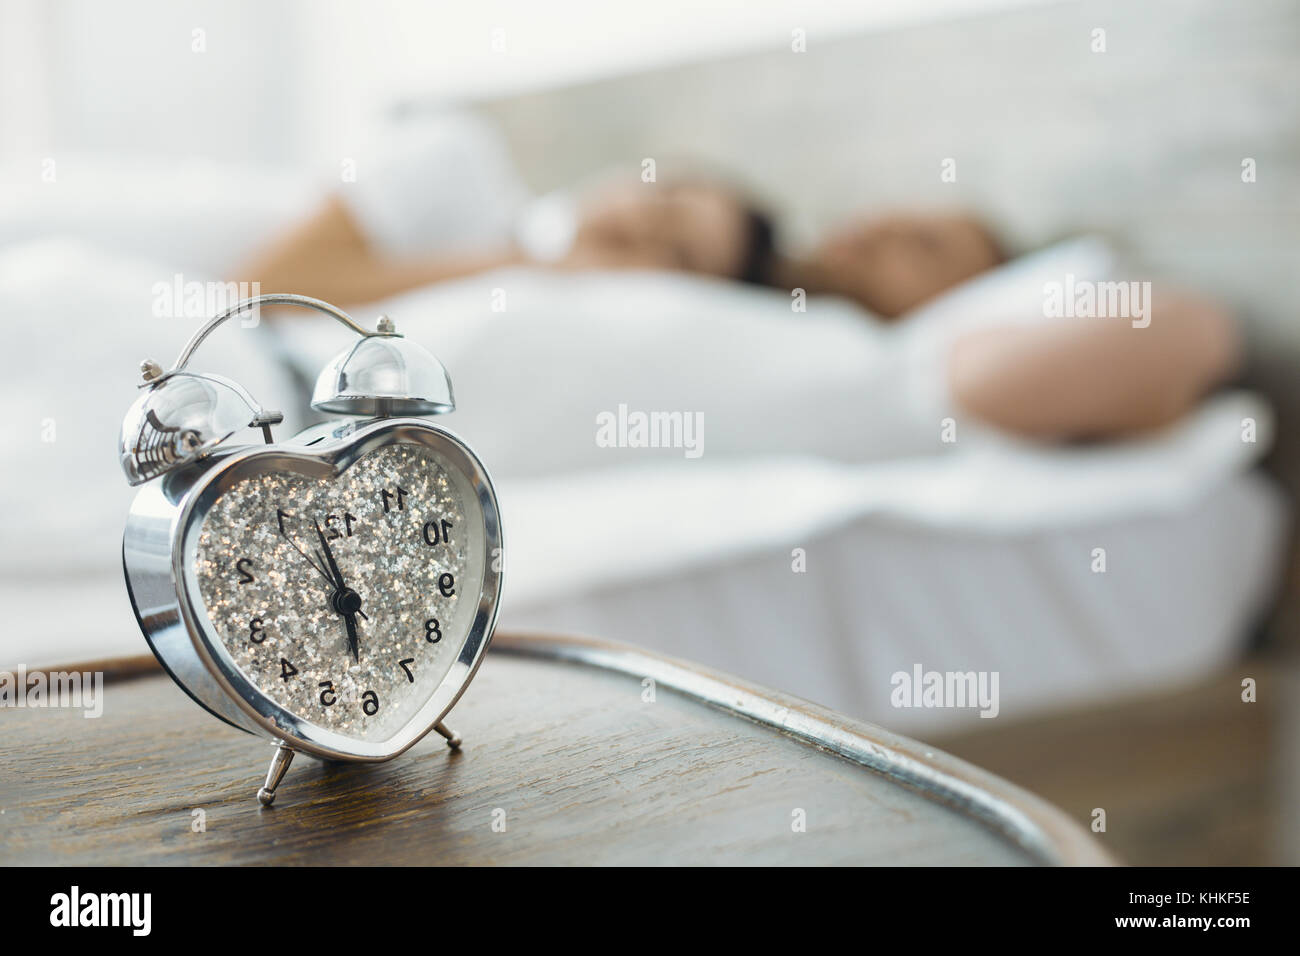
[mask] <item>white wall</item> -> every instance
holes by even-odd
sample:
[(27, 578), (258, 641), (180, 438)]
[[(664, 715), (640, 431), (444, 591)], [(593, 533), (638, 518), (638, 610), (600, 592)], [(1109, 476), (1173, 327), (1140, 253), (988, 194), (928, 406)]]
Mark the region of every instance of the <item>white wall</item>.
[[(278, 163), (308, 163), (353, 153), (375, 115), (401, 99), (465, 99), (546, 87), (748, 50), (788, 46), (793, 29), (804, 29), (811, 45), (846, 32), (1048, 0), (658, 0), (650, 4), (596, 0), (442, 0), (193, 0), (181, 4), (166, 0), (0, 0), (0, 160), (23, 160), (83, 150), (141, 153), (156, 157), (196, 155)], [(198, 29), (206, 49), (194, 50)]]

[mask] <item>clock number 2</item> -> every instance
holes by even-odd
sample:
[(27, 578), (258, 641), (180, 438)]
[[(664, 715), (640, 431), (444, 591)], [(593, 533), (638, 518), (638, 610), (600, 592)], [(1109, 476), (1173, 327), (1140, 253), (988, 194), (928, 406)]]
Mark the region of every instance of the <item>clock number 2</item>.
[(255, 582), (255, 578), (249, 569), (253, 566), (253, 560), (247, 557), (241, 557), (235, 563), (235, 568), (240, 577), (237, 583), (240, 585), (250, 584)]

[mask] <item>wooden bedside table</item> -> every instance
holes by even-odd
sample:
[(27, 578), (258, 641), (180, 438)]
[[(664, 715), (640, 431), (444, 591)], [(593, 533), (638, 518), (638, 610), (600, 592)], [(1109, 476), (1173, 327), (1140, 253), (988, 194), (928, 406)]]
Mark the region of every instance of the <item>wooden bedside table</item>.
[(604, 641), (500, 634), (454, 715), (465, 749), (452, 753), (434, 736), (385, 765), (327, 764), (300, 757), (286, 777), (275, 808), (260, 809), (250, 790), (270, 754), (270, 745), (230, 729), (200, 710), (148, 658), (122, 662), (107, 677), (103, 717), (90, 720), (74, 709), (0, 710), (6, 744), (0, 770), (0, 864), (506, 864), (1105, 864), (1112, 861), (1087, 830), (1035, 796), (924, 745), (694, 665)]

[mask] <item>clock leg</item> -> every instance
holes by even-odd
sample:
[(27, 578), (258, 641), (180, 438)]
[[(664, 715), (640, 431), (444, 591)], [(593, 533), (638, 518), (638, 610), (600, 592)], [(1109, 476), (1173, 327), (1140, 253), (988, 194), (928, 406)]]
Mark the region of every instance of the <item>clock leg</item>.
[(271, 806), (275, 798), (276, 789), (282, 780), (296, 752), (283, 743), (279, 743), (268, 770), (264, 785), (258, 790), (257, 797), (262, 806)]
[(450, 749), (455, 750), (459, 750), (462, 743), (462, 738), (456, 733), (442, 723), (439, 723), (434, 726), (435, 731), (445, 738)]

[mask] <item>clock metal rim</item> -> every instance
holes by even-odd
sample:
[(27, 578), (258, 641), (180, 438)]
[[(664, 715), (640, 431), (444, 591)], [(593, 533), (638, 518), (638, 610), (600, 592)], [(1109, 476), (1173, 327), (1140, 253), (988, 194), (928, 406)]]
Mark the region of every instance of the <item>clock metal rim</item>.
[[(429, 733), (453, 707), (474, 677), (494, 632), (499, 607), (502, 571), (493, 569), (493, 556), (504, 554), (497, 498), (488, 471), (469, 446), (450, 430), (418, 419), (385, 419), (359, 426), (346, 437), (319, 450), (310, 446), (254, 446), (224, 458), (197, 480), (179, 504), (171, 532), (171, 573), (181, 613), (194, 653), (225, 694), (262, 733), (299, 750), (328, 759), (356, 761), (384, 761), (400, 755)], [(207, 616), (191, 563), (205, 517), (220, 494), (235, 484), (251, 462), (261, 461), (270, 466), (308, 462), (324, 464), (335, 478), (366, 454), (387, 444), (417, 443), (436, 450), (464, 472), (477, 496), (484, 518), (484, 572), (470, 631), (455, 661), (421, 708), (405, 724), (384, 741), (361, 741), (319, 726), (294, 715), (267, 696), (237, 668)]]

